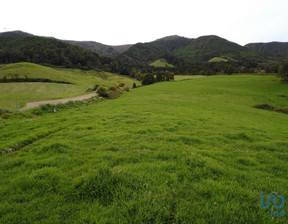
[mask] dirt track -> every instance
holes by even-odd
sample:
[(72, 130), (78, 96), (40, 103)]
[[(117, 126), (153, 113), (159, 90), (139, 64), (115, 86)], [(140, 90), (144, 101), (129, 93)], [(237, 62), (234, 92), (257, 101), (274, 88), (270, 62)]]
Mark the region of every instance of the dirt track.
[(57, 100), (41, 101), (35, 102), (31, 102), (26, 104), (25, 107), (22, 108), (18, 111), (22, 111), (27, 110), (33, 108), (39, 107), (40, 105), (51, 104), (53, 105), (61, 103), (66, 103), (70, 101), (80, 101), (86, 99), (88, 99), (92, 97), (98, 95), (95, 93), (90, 93), (92, 94), (88, 94), (72, 98), (61, 99)]

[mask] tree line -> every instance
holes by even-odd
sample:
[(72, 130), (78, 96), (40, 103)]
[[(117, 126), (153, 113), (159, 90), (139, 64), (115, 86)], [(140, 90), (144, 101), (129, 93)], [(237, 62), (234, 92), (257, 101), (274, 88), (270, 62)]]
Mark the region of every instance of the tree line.
[(111, 58), (98, 56), (99, 54), (83, 48), (71, 45), (55, 39), (49, 38), (36, 37), (0, 37), (0, 63), (4, 63), (29, 62), (40, 64), (44, 64), (60, 66), (71, 68), (90, 69), (105, 69), (103, 68), (108, 67), (112, 60)]

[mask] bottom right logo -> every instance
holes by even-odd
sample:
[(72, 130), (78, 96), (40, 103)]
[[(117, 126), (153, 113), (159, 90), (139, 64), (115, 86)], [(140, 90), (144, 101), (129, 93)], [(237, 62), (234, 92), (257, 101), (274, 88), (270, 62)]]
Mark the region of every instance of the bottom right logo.
[[(263, 192), (261, 192), (260, 199), (260, 203), (262, 208), (266, 209), (270, 207), (270, 200), (273, 199), (273, 206), (275, 210), (274, 211), (271, 205), (270, 211), (270, 215), (274, 217), (278, 217), (281, 216), (281, 217), (285, 216), (285, 211), (284, 207), (285, 203), (285, 200), (283, 196), (279, 194), (272, 194), (268, 195), (267, 199), (266, 200), (266, 205), (264, 202), (264, 197)], [(277, 200), (278, 197), (278, 202)], [(279, 202), (280, 204), (277, 203)]]

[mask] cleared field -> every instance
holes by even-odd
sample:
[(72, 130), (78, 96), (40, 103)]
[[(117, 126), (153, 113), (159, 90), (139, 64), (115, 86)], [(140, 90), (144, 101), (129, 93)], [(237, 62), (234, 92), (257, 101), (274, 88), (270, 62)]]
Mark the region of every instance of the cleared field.
[(0, 108), (14, 110), (25, 105), (25, 103), (30, 102), (46, 100), (62, 99), (64, 98), (73, 97), (85, 94), (87, 89), (97, 84), (101, 84), (109, 87), (122, 82), (132, 88), (133, 82), (135, 81), (139, 86), (140, 83), (130, 78), (106, 72), (86, 71), (76, 69), (54, 68), (28, 63), (14, 63), (16, 64), (0, 65), (0, 79), (6, 78), (7, 79), (19, 77), (17, 78), (42, 78), (59, 81), (64, 81), (74, 83), (72, 84), (46, 83), (42, 82), (30, 82), (0, 83)]
[(219, 57), (215, 57), (209, 60), (210, 64), (212, 62), (226, 62), (229, 60)]
[(172, 68), (175, 66), (171, 64), (170, 64), (164, 59), (159, 59), (149, 64), (150, 66), (159, 67), (168, 67)]
[(176, 82), (163, 82), (131, 90), (115, 100), (106, 100), (85, 106), (60, 110), (55, 113), (45, 113), (39, 117), (28, 113), (1, 117), (0, 123), (0, 151), (12, 147), (18, 147), (18, 151), (0, 156), (0, 223), (240, 223), (287, 223), (287, 217), (271, 217), (269, 209), (262, 208), (260, 204), (260, 192), (264, 192), (265, 198), (270, 194), (280, 194), (287, 200), (288, 172), (288, 115), (254, 108), (253, 105), (266, 103), (281, 108), (288, 107), (287, 86), (274, 76), (230, 75), (232, 76), (214, 76)]

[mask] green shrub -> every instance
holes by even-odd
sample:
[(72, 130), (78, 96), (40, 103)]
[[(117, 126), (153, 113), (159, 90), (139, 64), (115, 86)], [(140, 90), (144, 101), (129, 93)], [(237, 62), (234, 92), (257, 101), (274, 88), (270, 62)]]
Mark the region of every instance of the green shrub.
[(154, 76), (151, 74), (148, 74), (144, 75), (142, 82), (142, 85), (147, 85), (155, 83), (155, 81), (156, 81)]
[(97, 89), (96, 93), (100, 96), (103, 97), (108, 97), (108, 92), (107, 88), (102, 85), (100, 85)]
[(129, 87), (125, 85), (124, 88), (123, 86), (124, 91), (129, 92)]
[(10, 112), (6, 110), (0, 108), (0, 115), (4, 114)]
[(119, 85), (120, 87), (124, 87), (126, 85), (124, 83), (120, 83)]
[(282, 78), (282, 79), (284, 82), (288, 82), (288, 61), (285, 61), (284, 63), (283, 61), (279, 67), (279, 73)]
[(111, 86), (109, 89), (109, 90), (116, 91), (116, 87), (115, 86)]
[(156, 82), (160, 82), (165, 80), (165, 77), (161, 74), (157, 74), (156, 77)]
[(114, 90), (116, 91), (110, 90), (108, 92), (108, 94), (107, 94), (110, 99), (114, 99), (120, 97), (121, 93), (121, 92), (120, 88), (119, 90)]

